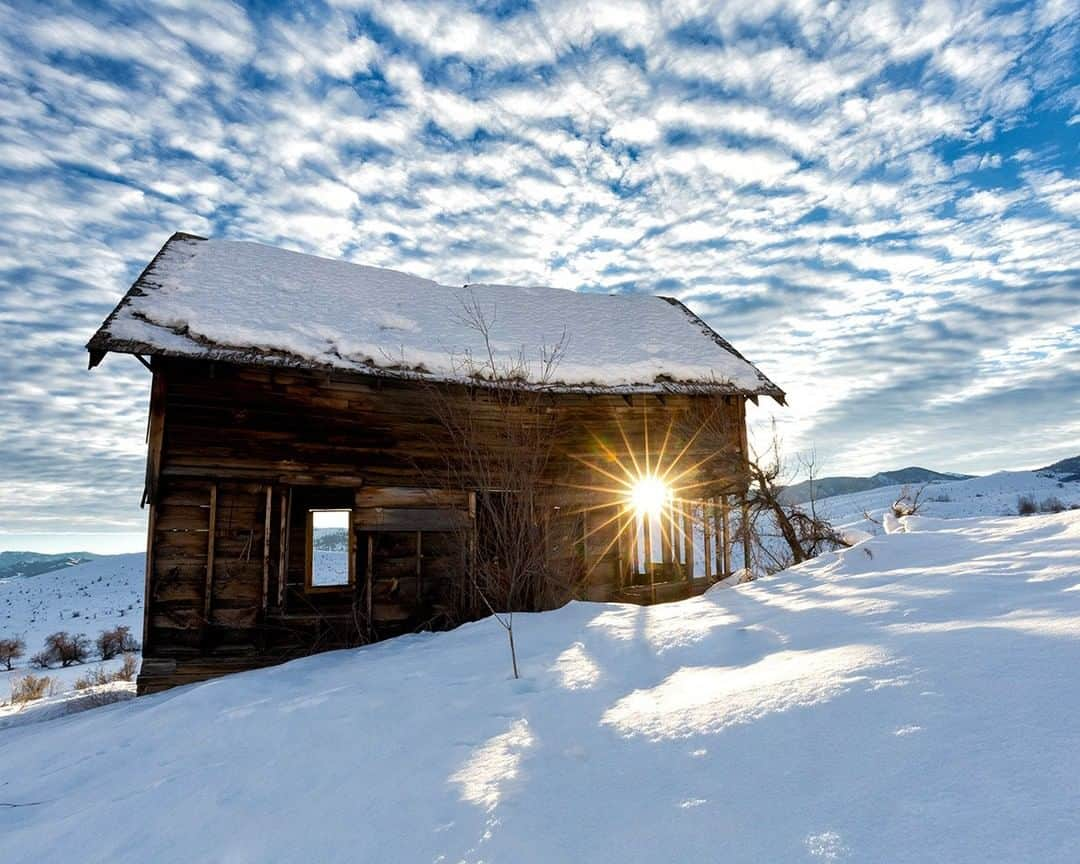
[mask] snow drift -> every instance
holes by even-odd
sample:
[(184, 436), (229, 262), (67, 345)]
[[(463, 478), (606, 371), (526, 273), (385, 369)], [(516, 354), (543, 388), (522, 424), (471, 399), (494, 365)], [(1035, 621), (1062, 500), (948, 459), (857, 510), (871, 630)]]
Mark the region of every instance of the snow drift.
[(557, 611), (517, 619), (523, 680), (510, 680), (504, 633), (490, 621), (309, 658), (6, 732), (0, 742), (0, 861), (40, 861), (692, 861), (1071, 862), (1080, 859), (1080, 736), (1076, 671), (1080, 666), (1080, 512), (1028, 518), (908, 519), (904, 532), (874, 538), (768, 579), (662, 607), (575, 603)]

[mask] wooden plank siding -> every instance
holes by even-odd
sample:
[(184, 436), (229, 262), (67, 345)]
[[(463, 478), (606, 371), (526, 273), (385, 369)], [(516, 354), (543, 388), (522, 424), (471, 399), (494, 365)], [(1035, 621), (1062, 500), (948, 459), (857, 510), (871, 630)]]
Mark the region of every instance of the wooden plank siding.
[[(147, 692), (217, 674), (441, 624), (454, 591), (468, 590), (461, 579), (473, 543), (461, 541), (461, 527), (475, 517), (470, 489), (455, 495), (428, 491), (452, 448), (422, 383), (352, 375), (203, 362), (155, 357), (147, 489), (150, 508), (144, 664), (138, 690)], [(638, 555), (616, 507), (591, 511), (587, 520), (568, 515), (619, 498), (610, 475), (621, 476), (637, 461), (655, 466), (666, 439), (663, 469), (679, 456), (674, 474), (701, 463), (685, 480), (695, 498), (742, 494), (746, 485), (743, 398), (726, 397), (724, 422), (732, 429), (721, 450), (698, 443), (685, 449), (696, 396), (559, 393), (544, 398), (556, 432), (551, 471), (550, 557), (566, 574), (581, 573), (580, 596), (597, 601), (627, 596)], [(305, 590), (307, 512), (311, 509), (351, 509), (356, 579), (346, 588), (316, 592)], [(482, 423), (497, 424), (498, 411), (483, 389), (460, 386), (454, 393)], [(693, 537), (669, 537), (664, 556), (693, 555)], [(692, 571), (681, 573), (683, 596), (709, 582), (695, 577)], [(652, 587), (660, 600), (671, 591)]]

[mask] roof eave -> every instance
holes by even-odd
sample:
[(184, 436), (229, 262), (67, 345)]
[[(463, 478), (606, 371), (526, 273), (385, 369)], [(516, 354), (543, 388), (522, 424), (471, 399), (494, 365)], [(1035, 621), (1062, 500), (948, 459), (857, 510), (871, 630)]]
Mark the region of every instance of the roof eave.
[(142, 286), (147, 278), (171, 244), (177, 241), (204, 241), (209, 238), (180, 231), (173, 233), (144, 268), (125, 294), (85, 346), (89, 354), (88, 368), (92, 369), (99, 365), (108, 352), (141, 354), (162, 353), (145, 350), (135, 351), (118, 350), (114, 345), (118, 343), (113, 340), (109, 332), (111, 325), (122, 309), (130, 303), (132, 297), (144, 294)]
[(757, 375), (761, 382), (761, 386), (747, 393), (770, 396), (781, 406), (787, 405), (784, 391), (773, 382), (698, 315), (691, 310), (681, 301), (674, 297), (660, 296), (661, 299), (679, 308), (711, 338), (718, 345), (751, 367)]
[[(499, 383), (484, 380), (435, 375), (414, 369), (390, 369), (376, 366), (352, 368), (314, 362), (296, 355), (262, 349), (243, 350), (217, 345), (199, 345), (198, 352), (166, 349), (142, 341), (113, 339), (107, 332), (99, 331), (88, 345), (93, 367), (108, 353), (169, 357), (200, 362), (223, 362), (241, 365), (291, 369), (361, 377), (449, 383), (483, 387), (498, 387)], [(513, 385), (546, 392), (624, 395), (679, 394), (696, 395), (723, 395), (738, 396), (756, 400), (758, 396), (769, 396), (784, 405), (784, 393), (774, 386), (750, 390), (723, 381), (709, 380), (694, 381), (663, 380), (615, 385), (592, 383), (569, 384), (557, 382), (539, 384), (523, 383)]]

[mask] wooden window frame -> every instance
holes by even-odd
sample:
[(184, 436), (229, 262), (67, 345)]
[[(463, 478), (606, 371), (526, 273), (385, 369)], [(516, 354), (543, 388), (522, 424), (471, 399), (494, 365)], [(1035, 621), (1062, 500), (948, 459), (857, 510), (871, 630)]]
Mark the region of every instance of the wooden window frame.
[[(356, 582), (356, 557), (353, 509), (338, 507), (308, 507), (305, 514), (306, 526), (305, 559), (305, 593), (317, 594), (322, 593), (346, 592), (354, 589)], [(343, 512), (349, 514), (347, 534), (348, 540), (348, 582), (343, 584), (319, 586), (313, 584), (313, 524), (315, 512)]]

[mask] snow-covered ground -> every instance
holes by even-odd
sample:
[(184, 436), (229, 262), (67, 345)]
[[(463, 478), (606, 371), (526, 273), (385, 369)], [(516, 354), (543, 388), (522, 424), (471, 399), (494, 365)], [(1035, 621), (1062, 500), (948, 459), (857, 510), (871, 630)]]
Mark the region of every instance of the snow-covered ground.
[[(1017, 471), (996, 473), (981, 477), (928, 485), (922, 495), (921, 514), (947, 518), (979, 516), (1017, 515), (1018, 498), (1023, 495), (1031, 496), (1038, 503), (1055, 496), (1067, 507), (1073, 505), (1080, 507), (1080, 481), (1063, 482), (1060, 477), (1046, 472)], [(879, 521), (882, 514), (900, 496), (903, 486), (888, 486), (866, 491), (822, 499), (819, 503), (819, 510), (836, 525), (868, 529), (872, 533), (881, 533), (881, 529), (865, 522), (864, 512)], [(920, 487), (912, 484), (908, 489), (916, 492)]]
[[(73, 634), (83, 633), (93, 642), (102, 631), (121, 625), (127, 625), (136, 639), (141, 639), (143, 618), (144, 556), (141, 552), (101, 557), (87, 563), (38, 575), (0, 579), (0, 637), (22, 637), (26, 643), (26, 655), (12, 671), (0, 671), (0, 730), (5, 724), (5, 717), (17, 709), (3, 704), (9, 701), (11, 682), (29, 672), (46, 675), (53, 679), (58, 693), (70, 690), (76, 679), (102, 664), (98, 662), (44, 671), (30, 668), (29, 657), (42, 649), (45, 637), (62, 629)], [(103, 664), (110, 671), (122, 665), (122, 657)]]
[(556, 612), (515, 616), (522, 680), (511, 680), (504, 632), (488, 619), (445, 633), (416, 635), (207, 682), (43, 723), (9, 729), (0, 739), (0, 861), (467, 861), (998, 862), (1080, 860), (1080, 511), (1051, 516), (906, 519), (901, 529), (758, 582), (659, 607), (574, 603)]

